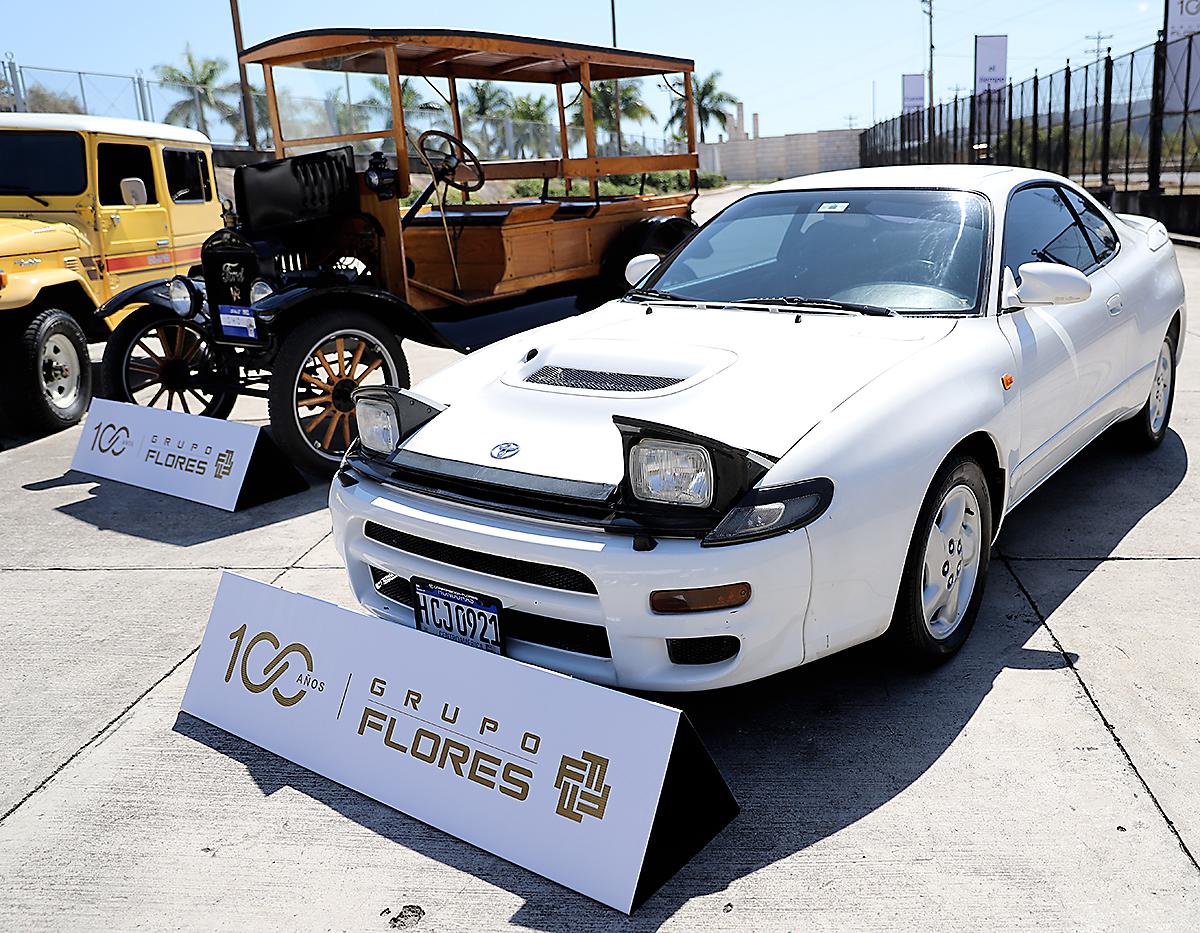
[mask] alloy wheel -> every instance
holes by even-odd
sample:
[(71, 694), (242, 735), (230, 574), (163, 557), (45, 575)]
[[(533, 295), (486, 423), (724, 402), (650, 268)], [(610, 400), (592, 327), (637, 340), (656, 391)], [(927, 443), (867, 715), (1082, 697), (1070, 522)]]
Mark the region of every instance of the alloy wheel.
[(980, 508), (976, 495), (970, 487), (960, 483), (948, 491), (936, 513), (928, 533), (923, 569), (921, 603), (926, 628), (935, 639), (945, 640), (957, 629), (969, 607), (978, 577), (982, 550)]

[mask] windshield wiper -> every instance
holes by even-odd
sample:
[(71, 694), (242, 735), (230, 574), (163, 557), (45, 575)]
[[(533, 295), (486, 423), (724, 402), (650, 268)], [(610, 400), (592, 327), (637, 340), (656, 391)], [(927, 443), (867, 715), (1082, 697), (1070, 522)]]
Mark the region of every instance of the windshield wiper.
[(727, 303), (731, 305), (748, 304), (776, 304), (797, 307), (838, 310), (873, 316), (898, 316), (894, 309), (876, 305), (842, 301), (823, 298), (807, 298), (800, 296), (778, 296), (774, 297), (752, 297)]
[(626, 293), (626, 298), (648, 298), (658, 300), (681, 301), (693, 303), (697, 303), (695, 300), (668, 292), (655, 289), (651, 289), (635, 288)]
[(33, 193), (27, 186), (23, 186), (12, 184), (0, 184), (0, 192), (6, 192), (20, 194), (24, 195), (34, 200), (44, 206), (50, 206), (49, 202), (41, 197)]

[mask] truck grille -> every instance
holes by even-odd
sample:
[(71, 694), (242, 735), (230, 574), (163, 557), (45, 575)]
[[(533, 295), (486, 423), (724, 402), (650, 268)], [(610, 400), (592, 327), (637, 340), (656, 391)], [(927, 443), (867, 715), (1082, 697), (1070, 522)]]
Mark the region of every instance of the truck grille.
[[(507, 607), (502, 609), (502, 630), (504, 637), (572, 652), (607, 659), (612, 658), (605, 627), (542, 616)], [(412, 609), (416, 602), (411, 581), (401, 576), (370, 566), (372, 577), (376, 590), (388, 599)]]
[(664, 389), (682, 382), (681, 378), (587, 370), (544, 365), (527, 377), (526, 381), (534, 384), (604, 392), (644, 392)]
[(559, 567), (488, 554), (416, 536), (372, 522), (367, 522), (364, 531), (366, 537), (396, 549), (442, 563), (490, 575), (560, 590), (590, 594), (597, 594), (596, 586), (585, 574), (570, 568)]

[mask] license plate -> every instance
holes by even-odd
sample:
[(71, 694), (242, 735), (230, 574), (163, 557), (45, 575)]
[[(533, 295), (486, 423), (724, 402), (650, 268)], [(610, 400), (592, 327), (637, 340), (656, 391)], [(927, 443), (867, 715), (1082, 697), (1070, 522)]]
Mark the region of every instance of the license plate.
[(258, 338), (256, 320), (252, 311), (247, 307), (228, 305), (218, 305), (220, 326), (224, 335), (228, 337), (239, 337), (253, 340)]
[(451, 640), (497, 654), (503, 653), (499, 622), (501, 604), (496, 598), (421, 579), (414, 578), (412, 582), (417, 599), (416, 618), (419, 629)]

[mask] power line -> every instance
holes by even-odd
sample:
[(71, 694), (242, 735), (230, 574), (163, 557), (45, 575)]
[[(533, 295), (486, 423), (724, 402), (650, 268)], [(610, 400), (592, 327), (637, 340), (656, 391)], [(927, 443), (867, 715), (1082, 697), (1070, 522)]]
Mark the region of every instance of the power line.
[(1113, 38), (1113, 34), (1103, 34), (1098, 31), (1096, 34), (1089, 34), (1084, 37), (1095, 42), (1094, 48), (1090, 49), (1085, 49), (1085, 53), (1093, 55), (1093, 60), (1100, 60), (1106, 52), (1106, 48), (1103, 44), (1105, 40)]

